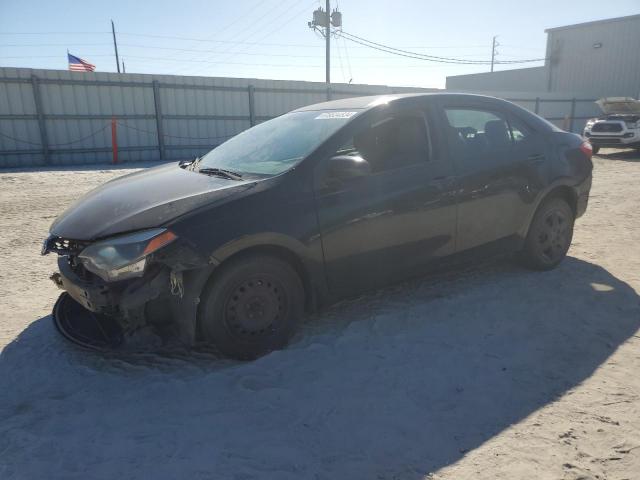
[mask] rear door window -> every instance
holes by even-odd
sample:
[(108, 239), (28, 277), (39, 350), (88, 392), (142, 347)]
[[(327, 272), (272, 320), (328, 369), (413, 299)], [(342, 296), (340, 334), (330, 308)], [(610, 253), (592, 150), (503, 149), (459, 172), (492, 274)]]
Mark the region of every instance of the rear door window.
[(513, 133), (506, 118), (501, 113), (472, 108), (444, 108), (448, 124), (447, 140), (453, 150), (469, 154), (482, 154), (503, 151), (511, 147), (513, 140)]

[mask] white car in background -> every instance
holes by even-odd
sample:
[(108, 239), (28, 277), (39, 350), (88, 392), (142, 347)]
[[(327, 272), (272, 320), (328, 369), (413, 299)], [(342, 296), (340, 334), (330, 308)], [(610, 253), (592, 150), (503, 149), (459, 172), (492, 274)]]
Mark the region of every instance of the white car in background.
[(603, 116), (587, 120), (583, 135), (591, 144), (593, 148), (593, 153), (597, 153), (600, 147), (627, 148), (633, 148), (640, 149), (640, 101), (627, 97), (607, 97), (595, 102), (603, 112)]

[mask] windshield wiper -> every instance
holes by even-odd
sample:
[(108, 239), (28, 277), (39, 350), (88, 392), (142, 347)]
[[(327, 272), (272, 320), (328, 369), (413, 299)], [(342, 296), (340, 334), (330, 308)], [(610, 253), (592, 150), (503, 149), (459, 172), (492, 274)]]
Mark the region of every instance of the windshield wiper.
[(213, 175), (233, 180), (242, 180), (242, 174), (228, 170), (217, 168), (208, 167), (204, 167), (197, 170), (200, 173), (207, 175)]

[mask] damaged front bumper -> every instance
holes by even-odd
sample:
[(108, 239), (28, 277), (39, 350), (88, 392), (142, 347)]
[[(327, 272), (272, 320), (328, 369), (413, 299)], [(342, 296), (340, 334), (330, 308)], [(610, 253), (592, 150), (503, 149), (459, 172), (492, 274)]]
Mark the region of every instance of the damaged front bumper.
[(111, 348), (119, 346), (143, 328), (150, 327), (163, 343), (177, 343), (190, 346), (196, 342), (197, 308), (200, 294), (215, 265), (204, 260), (183, 247), (176, 245), (163, 257), (150, 262), (142, 276), (124, 280), (108, 282), (86, 270), (73, 255), (58, 253), (58, 271), (49, 277), (59, 288), (65, 291), (57, 302), (53, 312), (55, 325), (65, 337), (83, 346), (104, 349), (106, 344)]
[(166, 269), (156, 268), (139, 278), (109, 283), (94, 275), (89, 274), (81, 275), (75, 272), (68, 256), (59, 256), (58, 261), (59, 271), (51, 276), (52, 281), (64, 291), (54, 306), (53, 315), (54, 324), (64, 337), (82, 346), (101, 350), (119, 348), (133, 332), (148, 324), (148, 305), (169, 294), (169, 274)]
[(106, 315), (126, 317), (129, 312), (143, 306), (148, 302), (157, 298), (163, 293), (169, 293), (169, 273), (165, 270), (157, 268), (141, 277), (117, 282), (107, 282), (94, 275), (87, 279), (74, 272), (68, 256), (59, 256), (58, 261), (59, 272), (54, 273), (50, 278), (59, 288), (64, 290), (76, 301), (89, 311)]

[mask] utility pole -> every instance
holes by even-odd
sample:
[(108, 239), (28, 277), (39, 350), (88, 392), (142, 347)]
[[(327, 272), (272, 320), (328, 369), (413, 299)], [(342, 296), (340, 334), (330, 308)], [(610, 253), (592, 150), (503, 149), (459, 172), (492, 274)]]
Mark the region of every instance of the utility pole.
[(326, 48), (326, 83), (330, 85), (330, 27), (331, 25), (329, 17), (330, 11), (330, 0), (326, 0), (326, 26), (325, 30)]
[(342, 14), (337, 9), (331, 12), (330, 7), (330, 0), (326, 0), (326, 11), (319, 8), (313, 12), (313, 20), (307, 25), (315, 31), (319, 31), (325, 38), (326, 52), (325, 51), (326, 73), (326, 82), (328, 86), (330, 83), (330, 46), (331, 28), (332, 26), (337, 28), (342, 27)]
[(496, 49), (499, 45), (496, 40), (497, 38), (497, 36), (493, 36), (492, 48), (491, 67), (491, 72), (494, 72), (494, 64), (496, 53), (497, 55)]
[(113, 20), (111, 20), (112, 30), (113, 39), (115, 52), (116, 62), (117, 68), (117, 72), (120, 73), (120, 65), (118, 53), (117, 42), (116, 37), (115, 28)]

